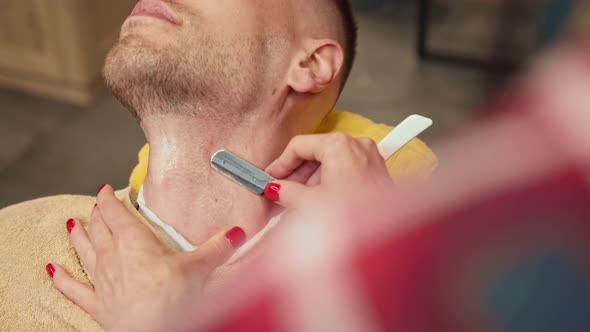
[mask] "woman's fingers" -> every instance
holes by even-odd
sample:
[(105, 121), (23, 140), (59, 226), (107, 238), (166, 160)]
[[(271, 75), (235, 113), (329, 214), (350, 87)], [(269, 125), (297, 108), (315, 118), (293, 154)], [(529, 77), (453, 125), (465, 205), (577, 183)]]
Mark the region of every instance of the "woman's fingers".
[(68, 228), (72, 227), (71, 228), (71, 239), (73, 246), (77, 253), (79, 257), (81, 262), (88, 271), (91, 276), (94, 277), (94, 271), (96, 260), (96, 255), (93, 247), (91, 243), (86, 230), (82, 224), (78, 220), (70, 219), (68, 222)]
[(306, 186), (306, 185), (295, 182), (282, 180), (277, 180), (268, 184), (265, 189), (264, 196), (268, 199), (281, 205), (285, 207), (293, 207), (298, 206), (300, 201), (302, 200), (305, 195), (306, 191), (313, 190), (313, 189)]
[[(314, 177), (317, 172), (318, 174), (320, 169), (321, 163), (314, 161), (305, 161), (295, 170), (291, 174), (286, 177), (280, 179), (299, 183), (308, 184), (310, 178)], [(278, 179), (280, 177), (274, 176)], [(275, 174), (269, 174), (273, 176)]]
[(305, 163), (311, 161), (322, 164), (322, 168), (329, 167), (342, 167), (352, 163), (361, 156), (366, 156), (367, 150), (375, 143), (369, 143), (370, 139), (356, 139), (344, 133), (333, 133), (329, 134), (307, 135), (297, 136), (292, 139), (281, 156), (267, 167), (266, 172), (278, 179), (284, 179), (289, 176)]
[(105, 224), (102, 217), (100, 210), (98, 208), (94, 208), (90, 219), (88, 231), (88, 236), (93, 247), (96, 253), (112, 247), (112, 236), (109, 229)]
[(373, 155), (378, 153), (375, 142), (368, 138), (355, 138), (343, 133), (330, 133), (332, 134), (310, 135), (298, 136), (292, 139), (281, 156), (272, 163), (266, 170), (271, 176), (281, 180), (269, 184), (265, 190), (265, 196), (270, 200), (277, 202), (286, 207), (296, 206), (309, 188), (330, 182), (327, 176), (339, 182), (345, 182), (349, 176), (362, 176), (362, 172), (357, 171), (370, 166)]
[(116, 233), (126, 227), (135, 223), (135, 218), (124, 205), (116, 196), (113, 188), (109, 185), (105, 185), (97, 196), (97, 207), (105, 224), (112, 233)]
[(320, 184), (321, 182), (321, 175), (322, 173), (321, 168), (319, 168), (309, 177), (305, 183), (306, 186), (316, 186)]
[(85, 311), (91, 315), (94, 316), (96, 312), (96, 300), (94, 292), (88, 287), (75, 280), (59, 265), (55, 264), (50, 264), (54, 270), (53, 275), (53, 282), (55, 287), (69, 299), (74, 303), (79, 306)]
[(266, 170), (268, 173), (277, 178), (283, 179), (290, 175), (306, 161), (313, 161), (322, 162), (325, 151), (331, 147), (325, 142), (331, 139), (332, 135), (340, 136), (340, 134), (321, 134), (319, 135), (303, 135), (294, 137), (289, 143), (284, 151), (279, 158), (274, 161)]
[(231, 229), (218, 233), (202, 245), (194, 252), (188, 252), (180, 254), (176, 257), (181, 260), (181, 264), (191, 272), (203, 276), (207, 275), (213, 270), (223, 264), (234, 254), (236, 250), (244, 244), (246, 240), (246, 234), (242, 228), (238, 227), (233, 227)]

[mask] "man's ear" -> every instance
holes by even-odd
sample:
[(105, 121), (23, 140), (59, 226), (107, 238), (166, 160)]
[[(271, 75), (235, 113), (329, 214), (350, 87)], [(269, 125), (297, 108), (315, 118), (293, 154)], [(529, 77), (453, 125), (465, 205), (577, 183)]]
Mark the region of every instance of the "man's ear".
[(296, 56), (289, 71), (287, 83), (293, 90), (299, 93), (319, 93), (323, 91), (338, 78), (343, 65), (344, 57), (342, 48), (336, 41), (328, 39), (322, 40), (309, 40), (304, 47)]

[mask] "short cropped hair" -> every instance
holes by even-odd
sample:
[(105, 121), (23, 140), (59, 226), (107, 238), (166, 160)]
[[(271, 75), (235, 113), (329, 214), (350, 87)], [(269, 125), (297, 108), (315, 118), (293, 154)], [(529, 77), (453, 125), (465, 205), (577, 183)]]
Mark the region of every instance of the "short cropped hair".
[(356, 56), (357, 48), (358, 28), (356, 20), (354, 16), (352, 6), (349, 0), (331, 0), (336, 6), (341, 18), (341, 24), (344, 37), (343, 43), (344, 55), (344, 62), (342, 70), (342, 87), (344, 87), (352, 69)]

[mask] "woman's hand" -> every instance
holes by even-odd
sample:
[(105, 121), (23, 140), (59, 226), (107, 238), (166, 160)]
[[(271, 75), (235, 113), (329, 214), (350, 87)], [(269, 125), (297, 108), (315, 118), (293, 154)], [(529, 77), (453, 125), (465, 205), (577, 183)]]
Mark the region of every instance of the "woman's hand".
[(226, 261), (245, 240), (245, 235), (242, 229), (236, 227), (214, 237), (194, 252), (174, 253), (166, 249), (149, 229), (138, 220), (115, 196), (111, 186), (105, 186), (100, 192), (89, 225), (88, 233), (78, 221), (68, 220), (68, 227), (74, 247), (94, 283), (94, 290), (71, 278), (63, 268), (56, 264), (48, 264), (48, 271), (53, 277), (55, 287), (73, 302), (91, 315), (108, 331), (158, 331), (162, 330), (181, 331), (186, 329), (190, 319), (182, 320), (177, 317), (194, 317), (195, 303), (201, 300), (207, 279), (211, 272)]
[(293, 138), (281, 156), (267, 168), (266, 172), (278, 180), (268, 185), (264, 193), (267, 198), (287, 207), (305, 206), (307, 202), (317, 202), (320, 196), (350, 194), (361, 189), (365, 192), (377, 193), (390, 189), (393, 184), (384, 160), (380, 155), (376, 144), (369, 138), (355, 138), (343, 133), (297, 136)]

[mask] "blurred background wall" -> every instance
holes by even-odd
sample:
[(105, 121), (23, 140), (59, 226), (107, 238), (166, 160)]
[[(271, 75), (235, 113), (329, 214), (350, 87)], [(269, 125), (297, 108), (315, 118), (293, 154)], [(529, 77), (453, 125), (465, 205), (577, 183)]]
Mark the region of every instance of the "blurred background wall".
[[(64, 193), (92, 195), (101, 183), (109, 183), (119, 188), (125, 187), (139, 149), (145, 142), (142, 132), (128, 113), (103, 88), (99, 73), (106, 52), (117, 37), (119, 27), (136, 1), (124, 0), (85, 1), (79, 0), (0, 0), (0, 207), (32, 198)], [(433, 118), (435, 126), (422, 137), (428, 144), (443, 136), (450, 135), (468, 121), (481, 115), (476, 110), (508, 77), (571, 22), (571, 11), (574, 1), (424, 0), (354, 0), (360, 29), (358, 61), (338, 107), (359, 113), (376, 121), (394, 125), (410, 114), (417, 113)], [(588, 22), (586, 12), (577, 6), (574, 15), (579, 22)]]
[(77, 0), (1, 0), (0, 5), (0, 85), (18, 90), (49, 97), (66, 102), (81, 105), (88, 105), (102, 92), (99, 72), (103, 62), (104, 56), (118, 36), (118, 27), (124, 18), (130, 11), (136, 1), (130, 0), (81, 1)]

